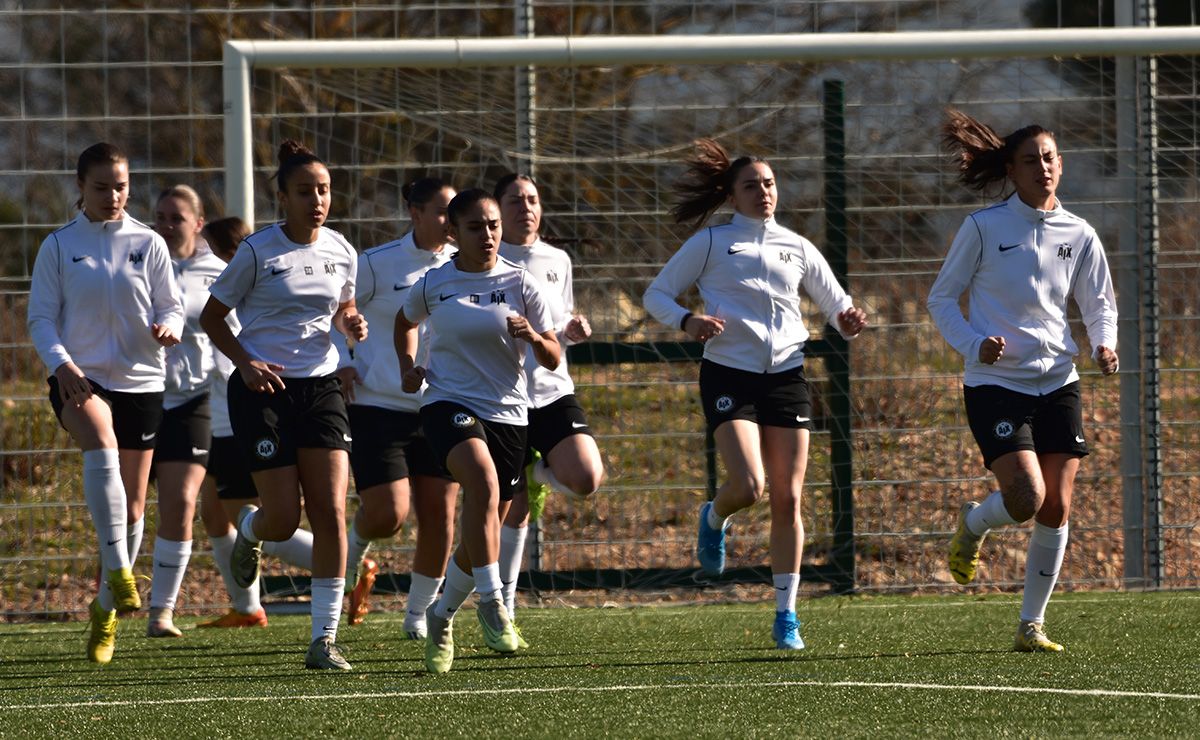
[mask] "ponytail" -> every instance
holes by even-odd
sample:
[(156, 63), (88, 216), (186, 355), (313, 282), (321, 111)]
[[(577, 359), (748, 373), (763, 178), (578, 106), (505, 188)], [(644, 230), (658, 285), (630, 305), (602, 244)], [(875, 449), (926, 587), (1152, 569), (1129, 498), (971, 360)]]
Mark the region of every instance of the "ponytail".
[(670, 212), (677, 224), (689, 222), (696, 228), (702, 226), (711, 216), (731, 195), (736, 177), (742, 168), (753, 163), (766, 161), (757, 157), (743, 156), (731, 162), (725, 148), (709, 137), (696, 140), (693, 155), (686, 161), (687, 171), (673, 186), (679, 200), (671, 207)]
[(971, 189), (981, 192), (986, 192), (999, 182), (1002, 187), (1007, 177), (1007, 166), (1018, 148), (1027, 140), (1043, 134), (1056, 138), (1053, 132), (1038, 125), (1030, 125), (1019, 129), (1002, 138), (988, 125), (954, 108), (948, 108), (946, 112), (947, 118), (942, 127), (942, 140), (945, 147), (953, 152), (957, 165), (959, 182)]

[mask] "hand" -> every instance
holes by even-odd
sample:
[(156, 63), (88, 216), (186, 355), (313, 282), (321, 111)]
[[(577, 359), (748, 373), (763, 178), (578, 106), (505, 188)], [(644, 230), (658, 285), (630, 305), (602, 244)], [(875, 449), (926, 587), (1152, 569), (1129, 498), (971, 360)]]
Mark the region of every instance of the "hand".
[(1005, 345), (1005, 339), (999, 335), (992, 337), (987, 337), (981, 345), (979, 351), (979, 361), (985, 364), (994, 364), (1002, 357)]
[(152, 323), (150, 329), (156, 341), (163, 347), (170, 347), (180, 343), (181, 339), (175, 335), (168, 326), (156, 323)]
[(534, 331), (525, 317), (517, 314), (513, 314), (506, 317), (507, 326), (507, 330), (511, 337), (523, 340), (532, 344), (540, 341), (540, 336)]
[(356, 342), (361, 342), (366, 340), (368, 335), (368, 326), (366, 318), (362, 314), (356, 313), (344, 315), (343, 323), (344, 333), (348, 338)]
[(82, 407), (93, 395), (91, 385), (80, 369), (72, 362), (68, 361), (59, 366), (54, 372), (59, 388), (60, 397), (65, 406)]
[(1111, 375), (1117, 372), (1119, 365), (1119, 360), (1115, 351), (1107, 347), (1101, 345), (1096, 348), (1095, 357), (1103, 375)]
[(362, 384), (362, 381), (355, 368), (351, 366), (340, 368), (334, 373), (340, 382), (342, 394), (347, 403), (352, 403), (355, 399), (355, 385)]
[(274, 394), (276, 388), (283, 391), (286, 387), (282, 378), (276, 374), (284, 369), (283, 365), (256, 360), (251, 360), (247, 364), (237, 367), (245, 386), (252, 391)]
[(850, 337), (856, 337), (867, 325), (867, 318), (864, 310), (852, 306), (838, 314), (836, 318), (838, 323), (838, 327), (843, 334)]
[(722, 333), (725, 321), (717, 317), (706, 315), (691, 315), (684, 324), (684, 332), (697, 341), (706, 342), (713, 337)]
[(402, 390), (406, 393), (415, 393), (419, 391), (425, 380), (426, 374), (425, 368), (421, 366), (415, 366), (404, 373), (402, 380)]
[(586, 317), (582, 315), (574, 315), (568, 322), (564, 329), (563, 333), (566, 339), (573, 343), (578, 343), (586, 340), (592, 335), (592, 330)]

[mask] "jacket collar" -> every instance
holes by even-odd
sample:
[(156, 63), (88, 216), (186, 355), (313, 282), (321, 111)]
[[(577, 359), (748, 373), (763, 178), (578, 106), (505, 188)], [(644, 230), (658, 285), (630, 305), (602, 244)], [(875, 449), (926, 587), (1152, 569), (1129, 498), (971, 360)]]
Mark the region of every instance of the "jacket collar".
[(733, 216), (730, 223), (739, 227), (754, 230), (763, 230), (771, 228), (775, 223), (774, 217), (766, 219), (761, 219), (748, 217), (734, 210)]
[(1017, 193), (1013, 193), (1007, 201), (1008, 207), (1028, 221), (1034, 223), (1051, 217), (1059, 214), (1063, 211), (1061, 203), (1055, 196), (1054, 208), (1051, 210), (1045, 210), (1034, 208), (1028, 205), (1021, 200)]

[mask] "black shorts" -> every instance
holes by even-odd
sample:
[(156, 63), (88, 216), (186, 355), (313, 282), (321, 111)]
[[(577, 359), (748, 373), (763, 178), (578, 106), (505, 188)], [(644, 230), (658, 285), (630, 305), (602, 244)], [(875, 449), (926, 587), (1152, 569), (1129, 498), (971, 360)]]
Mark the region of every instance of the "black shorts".
[(241, 450), (233, 436), (212, 437), (210, 445), (210, 457), (207, 472), (214, 478), (218, 498), (224, 500), (244, 500), (258, 498), (250, 469)]
[(297, 460), (296, 450), (303, 448), (350, 450), (352, 440), (346, 406), (338, 379), (333, 375), (311, 378), (283, 378), (286, 388), (273, 394), (254, 392), (246, 388), (239, 373), (234, 373), (229, 379), (228, 394), (231, 427), (251, 472), (295, 465)]
[(813, 429), (810, 388), (803, 371), (803, 366), (776, 373), (755, 373), (732, 368), (702, 359), (699, 377), (701, 397), (708, 429), (713, 431), (724, 422), (739, 419), (752, 421), (760, 425), (787, 428)]
[(1079, 385), (1077, 381), (1042, 396), (1024, 394), (994, 385), (972, 387), (964, 386), (964, 400), (969, 424), (988, 468), (1001, 455), (1020, 450), (1029, 450), (1038, 453), (1062, 453), (1083, 457), (1089, 453), (1084, 437)]
[(204, 393), (175, 408), (164, 410), (159, 428), (154, 457), (154, 464), (169, 462), (184, 462), (207, 466), (209, 460), (211, 437), (211, 416), (208, 393)]
[(594, 435), (588, 425), (586, 415), (574, 394), (569, 394), (539, 409), (530, 408), (528, 412), (528, 446), (545, 456), (564, 439), (579, 434)]
[(420, 416), (425, 435), (438, 460), (444, 465), (451, 450), (465, 440), (475, 438), (484, 440), (495, 466), (499, 482), (500, 501), (511, 501), (522, 479), (527, 438), (527, 427), (480, 420), (468, 407), (452, 402), (440, 401), (421, 407)]
[(349, 408), (351, 434), (355, 441), (350, 452), (350, 461), (357, 491), (407, 478), (411, 475), (451, 479), (443, 464), (439, 463), (421, 430), (421, 419), (418, 413), (404, 412), (372, 406), (351, 404)]
[[(149, 450), (154, 448), (163, 413), (162, 404), (163, 392), (124, 392), (107, 390), (88, 378), (92, 392), (110, 407), (118, 449)], [(55, 414), (61, 425), (63, 408), (57, 377), (51, 376), (47, 380), (49, 387), (49, 399)]]

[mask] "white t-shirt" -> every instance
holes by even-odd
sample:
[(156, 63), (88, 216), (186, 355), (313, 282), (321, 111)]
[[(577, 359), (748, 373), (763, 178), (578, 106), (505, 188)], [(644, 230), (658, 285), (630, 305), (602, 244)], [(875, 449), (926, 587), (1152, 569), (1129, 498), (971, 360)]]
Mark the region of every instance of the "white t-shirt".
[(832, 326), (838, 329), (836, 316), (853, 305), (823, 256), (810, 241), (771, 220), (752, 219), (736, 213), (729, 223), (701, 230), (687, 240), (662, 269), (643, 295), (646, 310), (662, 323), (677, 329), (687, 312), (675, 299), (694, 283), (698, 286), (707, 314), (725, 320), (723, 332), (704, 343), (704, 358), (724, 366), (755, 373), (778, 373), (803, 365), (803, 345), (810, 335), (803, 323), (801, 289), (811, 297)]
[[(574, 311), (572, 263), (566, 252), (539, 239), (530, 245), (517, 245), (501, 242), (499, 250), (502, 257), (522, 267), (535, 277), (544, 288), (543, 296), (550, 312), (551, 319), (561, 346), (566, 347), (568, 342), (563, 332)], [(565, 351), (557, 368), (552, 370), (537, 364), (531, 344), (527, 349), (525, 367), (531, 408), (542, 408), (574, 392), (574, 385), (568, 370)]]
[[(211, 423), (212, 437), (232, 437), (233, 433), (228, 410), (228, 380), (236, 370), (234, 364), (222, 353), (214, 347), (214, 366), (211, 382), (210, 409), (212, 418)], [(225, 320), (232, 333), (237, 336), (240, 331), (240, 324), (237, 318), (236, 311), (230, 311), (226, 316)]]
[[(342, 364), (353, 364), (362, 383), (355, 388), (355, 404), (415, 413), (421, 406), (422, 393), (408, 394), (403, 392), (398, 358), (395, 349), (393, 329), (396, 316), (412, 288), (425, 273), (449, 261), (452, 248), (448, 246), (436, 253), (417, 247), (411, 232), (400, 239), (365, 251), (359, 258), (356, 304), (358, 309), (366, 318), (372, 330), (367, 340), (355, 345), (353, 360), (345, 359)], [(416, 361), (418, 365), (424, 365), (428, 354), (428, 325), (422, 323)]]
[(183, 310), (165, 242), (154, 230), (124, 214), (116, 221), (91, 222), (82, 212), (73, 220), (49, 235), (43, 242), (35, 260), (26, 322), (33, 344), (50, 373), (70, 360), (89, 378), (108, 390), (146, 393), (163, 391), (165, 374), (162, 348), (151, 332), (151, 324), (167, 325), (176, 336), (183, 334)]
[(338, 367), (338, 353), (330, 337), (332, 318), (341, 303), (349, 302), (354, 296), (358, 254), (340, 233), (321, 226), (315, 242), (306, 245), (296, 244), (287, 238), (280, 224), (274, 224), (252, 234), (243, 241), (232, 261), (210, 289), (211, 295), (226, 306), (237, 309), (242, 328), (238, 338), (250, 357), (283, 366), (281, 377), (318, 377), (332, 373)]
[(166, 385), (163, 404), (165, 409), (175, 408), (208, 390), (216, 352), (208, 336), (199, 325), (199, 317), (209, 297), (209, 288), (225, 268), (225, 263), (205, 247), (199, 247), (190, 259), (172, 261), (174, 274), (180, 290), (185, 319), (181, 342), (166, 349)]
[(501, 257), (490, 271), (477, 273), (460, 271), (453, 260), (426, 273), (410, 291), (403, 308), (405, 316), (412, 323), (428, 322), (431, 335), (428, 339), (429, 352), (423, 406), (438, 401), (453, 401), (466, 406), (481, 419), (515, 425), (526, 425), (528, 400), (523, 365), (526, 341), (513, 338), (507, 331), (507, 317), (514, 314), (524, 315), (535, 333), (541, 334), (554, 328), (538, 282), (523, 269)]
[[(1117, 312), (1113, 288), (1103, 248), (1094, 230), (1087, 222), (1063, 209), (1057, 201), (1053, 210), (1044, 211), (1030, 207), (1014, 194), (1008, 200), (968, 215), (956, 236), (928, 296), (927, 306), (942, 335), (965, 359), (964, 385), (973, 386), (992, 384), (1030, 395), (1043, 395), (1079, 379), (1072, 357), (1078, 353), (1067, 319), (1067, 300), (1073, 297), (1080, 309), (1092, 346), (1117, 349)], [(980, 344), (989, 336), (1004, 336), (1005, 344), (1002, 357), (992, 366), (978, 361)], [(958, 299), (967, 291), (969, 320), (963, 316)]]

